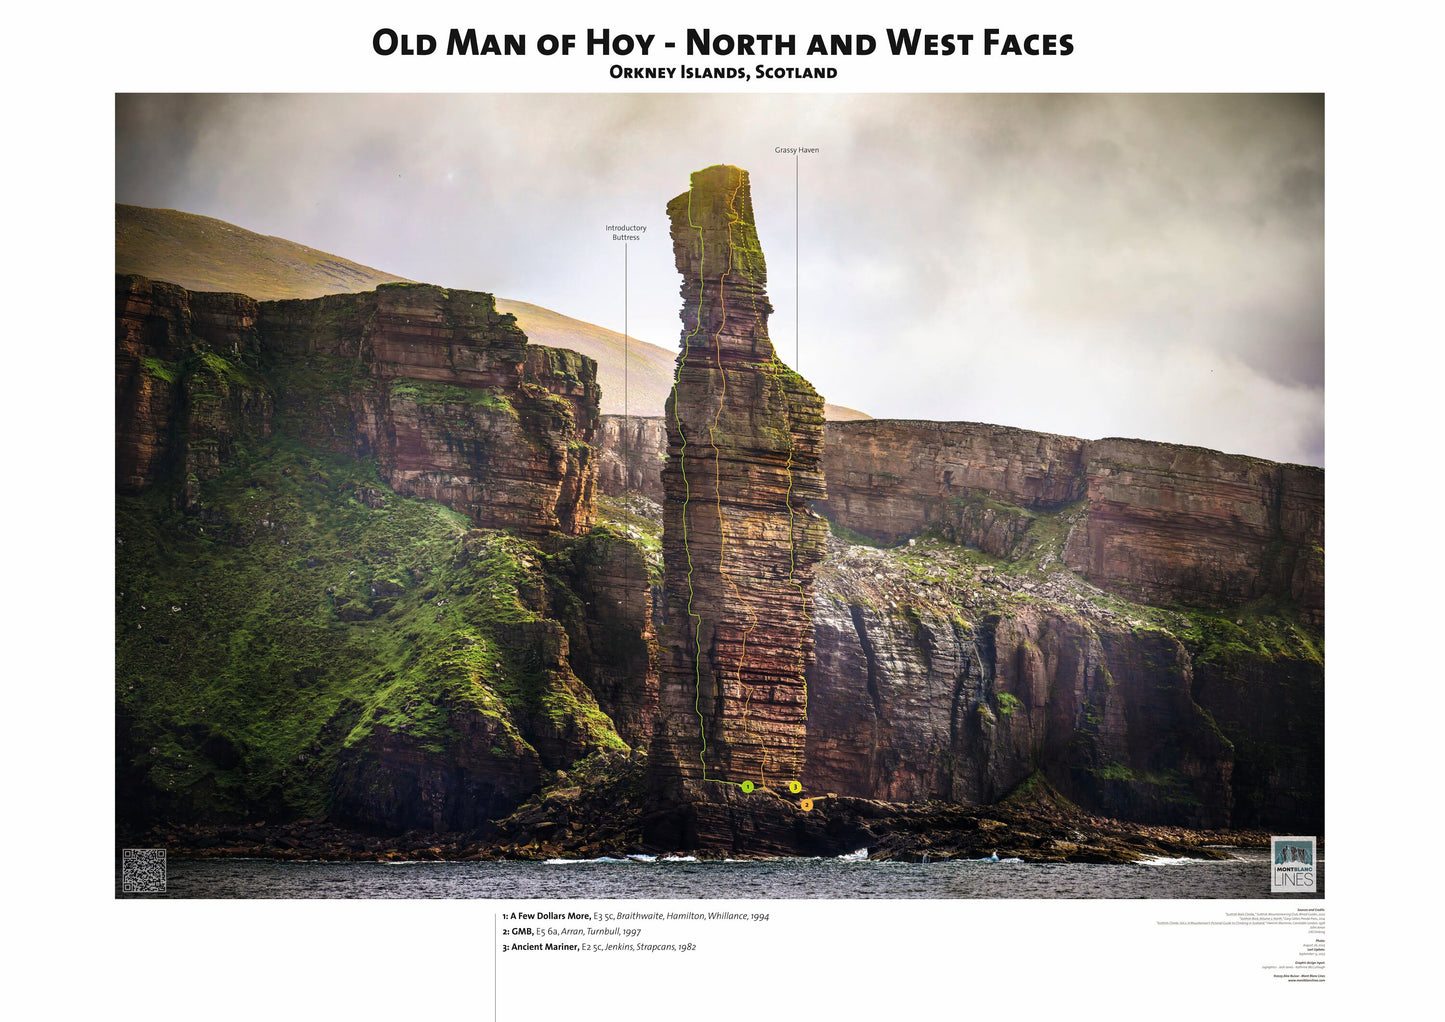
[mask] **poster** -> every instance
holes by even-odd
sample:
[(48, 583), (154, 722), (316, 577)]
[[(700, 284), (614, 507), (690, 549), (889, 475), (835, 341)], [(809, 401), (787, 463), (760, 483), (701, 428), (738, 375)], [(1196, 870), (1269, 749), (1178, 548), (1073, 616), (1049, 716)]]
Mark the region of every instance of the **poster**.
[[(358, 31), (333, 68), (218, 81), (182, 57), (171, 77), (118, 79), (114, 98), (116, 407), (115, 909), (158, 898), (346, 896), (352, 936), (395, 907), (457, 934), (473, 1009), (500, 1017), (635, 1014), (607, 981), (656, 982), (664, 999), (737, 969), (740, 995), (879, 1008), (910, 1002), (887, 977), (921, 969), (923, 997), (957, 956), (1019, 978), (1035, 940), (1065, 985), (1101, 967), (1099, 934), (1127, 934), (1142, 997), (1202, 959), (1260, 998), (1296, 1005), (1336, 981), (1325, 960), (1326, 771), (1324, 649), (1324, 131), (1332, 100), (1308, 72), (1212, 80), (1183, 53), (1173, 73), (1079, 74), (1080, 32), (964, 28), (915, 54), (896, 25), (780, 26), (767, 37), (650, 18), (645, 32), (568, 30), (523, 18), (476, 32), (529, 52), (480, 52), (440, 14), (434, 26)], [(615, 367), (565, 354), (588, 340), (614, 353), (624, 346), (620, 421)], [(628, 69), (674, 66), (709, 84), (694, 91), (631, 75)], [(780, 91), (765, 71), (783, 65), (837, 73)], [(316, 52), (296, 22), (270, 45)], [(741, 65), (721, 46), (785, 49)], [(717, 1018), (738, 1006), (710, 996), (694, 1013)], [(649, 32), (688, 58), (641, 52)], [(647, 375), (682, 346), (671, 381)], [(830, 54), (787, 54), (819, 33)], [(594, 998), (548, 988), (562, 972)]]

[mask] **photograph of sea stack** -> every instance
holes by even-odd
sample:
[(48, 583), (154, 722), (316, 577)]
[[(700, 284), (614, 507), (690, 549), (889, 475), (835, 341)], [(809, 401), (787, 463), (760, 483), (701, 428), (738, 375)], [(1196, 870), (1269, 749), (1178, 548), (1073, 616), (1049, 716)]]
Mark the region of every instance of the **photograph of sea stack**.
[[(675, 349), (486, 291), (429, 285), (192, 211), (116, 203), (116, 896), (123, 849), (166, 849), (167, 897), (1268, 898), (1271, 835), (1315, 835), (1324, 862), (1324, 468), (1146, 438), (1085, 439), (988, 422), (869, 416), (824, 399), (865, 402), (859, 393), (823, 394), (769, 334), (792, 223), (759, 223), (753, 184), (802, 174), (790, 158), (765, 166), (698, 162), (655, 195), (677, 277), (627, 285), (634, 294), (680, 284)], [(117, 200), (155, 180), (157, 114), (178, 107), (220, 117), (215, 98), (117, 96)], [(1319, 97), (1222, 97), (1198, 128), (1244, 147), (1276, 109), (1323, 137)], [(1198, 97), (1016, 98), (1019, 109), (1084, 126), (1090, 105), (1125, 113), (1199, 111)], [(1112, 138), (1089, 144), (1116, 176), (1145, 178)], [(653, 96), (640, 108), (661, 129), (697, 98)], [(1296, 215), (1323, 179), (1293, 168), (1283, 202)], [(931, 97), (950, 118), (1010, 97)], [(567, 97), (492, 97), (497, 109), (544, 110)], [(939, 338), (939, 363), (973, 357), (958, 339)], [(1289, 243), (1313, 266), (1323, 231)], [(290, 97), (311, 110), (367, 97)], [(894, 97), (831, 97), (890, 111)], [(1187, 287), (1163, 271), (1138, 286)]]

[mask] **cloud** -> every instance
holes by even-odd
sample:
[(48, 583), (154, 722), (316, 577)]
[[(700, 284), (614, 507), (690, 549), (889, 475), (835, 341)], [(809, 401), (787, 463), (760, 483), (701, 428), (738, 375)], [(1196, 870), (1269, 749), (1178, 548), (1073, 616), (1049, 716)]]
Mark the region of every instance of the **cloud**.
[[(630, 320), (635, 336), (675, 347), (678, 330), (677, 282), (662, 209), (702, 165), (729, 161), (751, 170), (758, 227), (771, 270), (774, 339), (830, 399), (881, 414), (988, 420), (1085, 436), (1132, 435), (1315, 463), (1323, 460), (1323, 100), (1316, 96), (778, 95), (424, 95), (124, 96), (117, 99), (117, 199), (212, 215), (421, 280), (491, 291), (609, 326), (621, 327), (621, 256), (602, 228), (618, 219), (650, 225), (646, 241), (630, 246)], [(797, 144), (822, 148), (798, 163), (799, 289), (794, 291), (794, 159), (773, 149)]]

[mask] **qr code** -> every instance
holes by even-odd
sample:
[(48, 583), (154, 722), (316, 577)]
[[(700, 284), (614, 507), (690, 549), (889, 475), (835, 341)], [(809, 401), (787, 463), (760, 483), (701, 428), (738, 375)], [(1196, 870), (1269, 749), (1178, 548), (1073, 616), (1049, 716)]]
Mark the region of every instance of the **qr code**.
[(162, 893), (166, 891), (167, 877), (166, 849), (162, 848), (149, 849), (127, 848), (123, 850), (122, 869), (122, 893)]

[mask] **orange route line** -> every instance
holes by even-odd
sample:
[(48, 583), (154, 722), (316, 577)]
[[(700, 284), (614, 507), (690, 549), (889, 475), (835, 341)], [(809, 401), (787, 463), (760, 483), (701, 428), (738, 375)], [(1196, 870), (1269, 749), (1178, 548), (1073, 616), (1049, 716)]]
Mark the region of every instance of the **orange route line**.
[[(683, 536), (688, 565), (688, 615), (694, 620), (695, 712), (699, 719), (701, 746), (699, 755), (704, 781), (736, 785), (740, 782), (707, 777), (705, 719), (700, 709), (701, 616), (693, 611), (694, 587), (687, 512), (691, 489), (686, 470), (686, 439), (676, 401), (677, 387), (687, 360), (688, 342), (701, 330), (706, 278), (700, 277), (697, 320), (693, 330), (685, 337), (678, 375), (673, 387), (675, 420), (682, 443), (681, 472), (684, 484)], [(731, 587), (738, 602), (743, 603), (735, 582), (724, 571), (726, 534), (721, 507), (720, 482), (720, 452), (716, 442), (716, 432), (727, 391), (727, 374), (721, 358), (720, 336), (727, 322), (725, 283), (732, 270), (732, 227), (743, 220), (736, 210), (736, 197), (743, 183), (742, 171), (729, 201), (728, 213), (729, 265), (719, 279), (719, 295), (723, 318), (714, 336), (715, 351), (723, 386), (720, 403), (710, 430), (710, 443), (714, 450), (715, 494), (719, 520), (720, 544), (719, 573)], [(787, 497), (790, 551), (789, 582), (798, 589), (805, 627), (809, 627), (807, 598), (804, 587), (796, 578), (795, 513), (792, 504), (793, 477), (792, 468), (797, 444), (788, 428), (789, 448), (786, 469), (788, 477)], [(746, 732), (754, 687), (742, 682), (742, 668), (746, 660), (747, 643), (756, 624), (756, 616), (743, 604), (751, 621), (744, 633), (742, 651), (737, 674), (739, 684), (747, 693), (744, 706), (743, 727)], [(700, 265), (705, 265), (705, 237), (702, 226), (692, 222), (692, 186), (689, 187), (688, 225), (698, 231), (700, 246)], [(803, 683), (803, 720), (807, 720), (808, 696), (804, 659), (800, 640), (798, 651), (798, 664)], [(774, 348), (769, 365), (770, 374), (776, 386), (779, 372), (783, 367)], [(799, 759), (795, 752), (793, 767), (794, 783), (798, 783)], [(759, 734), (759, 743), (763, 749), (763, 771), (766, 767), (767, 749)], [(756, 298), (750, 294), (750, 302), (756, 316)]]
[[(793, 475), (792, 468), (796, 451), (796, 446), (791, 427), (787, 431), (789, 446), (786, 467), (788, 485), (786, 502), (788, 506), (790, 558), (788, 581), (798, 590), (803, 618), (803, 628), (811, 627), (809, 606), (804, 587), (796, 578), (796, 559), (795, 514), (792, 503)], [(806, 665), (800, 637), (797, 665), (803, 686), (803, 722), (808, 720), (808, 690), (806, 678)], [(775, 345), (769, 365), (769, 372), (776, 386), (778, 383), (778, 373), (784, 367), (777, 355)], [(793, 780), (797, 781), (801, 772), (799, 757), (800, 753), (795, 752), (793, 759)], [(729, 212), (736, 216), (735, 203), (736, 195), (741, 186), (742, 178), (740, 173), (738, 186), (730, 200)], [(748, 293), (755, 317), (757, 313), (755, 296)], [(731, 244), (731, 224), (742, 220), (738, 216), (729, 226), (729, 239)], [(753, 690), (749, 685), (749, 704)], [(724, 371), (724, 395), (726, 383), (726, 375)], [(766, 748), (764, 744), (764, 758), (766, 761)], [(741, 666), (738, 674), (741, 681)], [(747, 709), (745, 704), (745, 723)]]
[(759, 778), (761, 785), (766, 786), (767, 745), (758, 731), (749, 727), (750, 704), (755, 689), (743, 681), (743, 669), (746, 663), (748, 643), (757, 623), (756, 616), (743, 599), (736, 583), (726, 572), (727, 532), (723, 516), (720, 485), (720, 452), (716, 440), (716, 434), (727, 398), (727, 373), (721, 353), (720, 338), (727, 325), (726, 283), (731, 273), (734, 256), (732, 245), (733, 225), (743, 222), (736, 209), (736, 198), (743, 184), (744, 174), (740, 169), (737, 182), (728, 203), (729, 262), (719, 281), (719, 301), (723, 316), (714, 335), (715, 354), (722, 383), (721, 395), (710, 433), (710, 441), (714, 451), (715, 491), (720, 540), (719, 574), (730, 587), (737, 604), (743, 608), (748, 620), (743, 636), (736, 676), (739, 686), (746, 693), (742, 723), (743, 731), (754, 735), (762, 749)]

